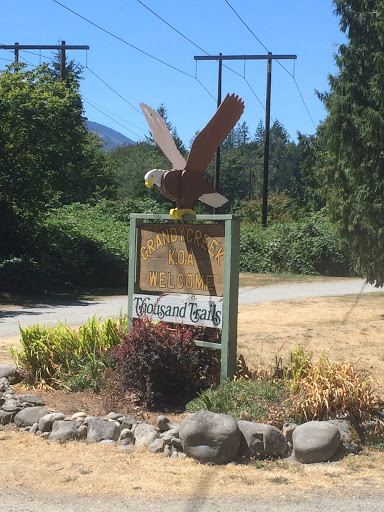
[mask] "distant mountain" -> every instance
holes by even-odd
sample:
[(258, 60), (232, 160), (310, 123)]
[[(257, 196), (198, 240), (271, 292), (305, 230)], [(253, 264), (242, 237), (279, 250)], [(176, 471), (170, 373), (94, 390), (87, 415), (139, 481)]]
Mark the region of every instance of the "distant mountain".
[(105, 142), (104, 150), (116, 148), (122, 145), (134, 145), (137, 143), (125, 136), (119, 132), (112, 129), (102, 124), (87, 120), (85, 124), (90, 132), (97, 134), (100, 138), (104, 140)]

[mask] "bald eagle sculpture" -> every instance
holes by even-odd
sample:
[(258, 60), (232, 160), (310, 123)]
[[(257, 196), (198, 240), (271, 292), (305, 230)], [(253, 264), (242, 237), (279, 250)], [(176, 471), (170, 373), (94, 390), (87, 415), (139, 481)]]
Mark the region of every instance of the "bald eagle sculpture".
[(199, 200), (215, 208), (222, 206), (228, 200), (215, 191), (214, 187), (204, 180), (203, 175), (217, 149), (225, 139), (241, 117), (245, 106), (242, 99), (232, 93), (226, 96), (214, 115), (202, 131), (198, 133), (192, 144), (189, 156), (186, 162), (178, 150), (171, 134), (164, 120), (159, 113), (143, 103), (139, 104), (148, 123), (154, 140), (171, 163), (173, 168), (169, 170), (155, 169), (148, 171), (145, 175), (145, 185), (149, 188), (156, 184), (162, 193), (169, 199), (176, 202), (176, 208), (170, 210), (170, 216), (175, 219), (182, 219), (185, 214), (195, 215), (193, 208), (195, 201)]

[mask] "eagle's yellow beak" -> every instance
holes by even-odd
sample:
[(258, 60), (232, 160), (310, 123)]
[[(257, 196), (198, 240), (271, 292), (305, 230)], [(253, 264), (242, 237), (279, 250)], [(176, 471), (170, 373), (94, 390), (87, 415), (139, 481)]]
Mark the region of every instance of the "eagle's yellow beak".
[(154, 180), (154, 177), (152, 177), (147, 180), (145, 180), (145, 185), (147, 188), (151, 188), (153, 184)]

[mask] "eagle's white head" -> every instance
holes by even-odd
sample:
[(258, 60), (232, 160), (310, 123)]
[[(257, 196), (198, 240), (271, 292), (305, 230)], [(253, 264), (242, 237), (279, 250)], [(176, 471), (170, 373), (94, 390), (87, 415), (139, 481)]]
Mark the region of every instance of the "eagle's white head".
[(161, 185), (161, 181), (163, 174), (167, 171), (160, 169), (154, 169), (147, 172), (144, 177), (146, 187), (151, 188), (155, 183), (158, 187), (159, 186)]

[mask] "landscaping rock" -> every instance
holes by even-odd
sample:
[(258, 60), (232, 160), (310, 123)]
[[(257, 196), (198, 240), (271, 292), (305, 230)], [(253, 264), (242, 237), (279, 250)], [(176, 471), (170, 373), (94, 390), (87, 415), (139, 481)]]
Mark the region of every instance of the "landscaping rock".
[(198, 411), (198, 412), (190, 414), (181, 421), (179, 434), (184, 452), (189, 456), (203, 463), (225, 464), (233, 460), (236, 456), (240, 447), (241, 434), (236, 419), (229, 415), (225, 414), (218, 414), (207, 411)]
[(121, 420), (124, 416), (120, 413), (113, 412), (109, 412), (105, 417), (106, 419), (117, 420), (115, 421)]
[(135, 418), (131, 415), (125, 417), (124, 418), (121, 423), (121, 426), (124, 430), (125, 428), (132, 429), (133, 427), (133, 426), (141, 422)]
[(238, 424), (241, 434), (241, 443), (239, 453), (240, 455), (248, 458), (258, 456), (262, 457), (269, 456), (280, 456), (287, 450), (287, 441), (280, 430), (273, 426), (261, 423), (252, 422), (244, 420), (239, 420)]
[(339, 447), (339, 451), (342, 453), (358, 453), (362, 450), (361, 441), (360, 437), (350, 421), (345, 419), (333, 419), (326, 422), (334, 425), (338, 428), (340, 433), (341, 439)]
[(152, 444), (155, 439), (160, 438), (155, 426), (146, 423), (138, 424), (134, 431), (135, 445), (139, 447), (142, 446), (148, 446)]
[(179, 428), (175, 429), (173, 429), (163, 432), (160, 436), (166, 444), (171, 444), (172, 439), (174, 438), (178, 438), (179, 436)]
[(293, 454), (295, 459), (302, 463), (313, 463), (329, 461), (335, 454), (339, 446), (341, 436), (338, 428), (334, 425), (327, 422), (317, 421), (311, 421), (298, 426), (294, 431), (292, 436), (293, 442)]
[(71, 420), (75, 421), (80, 420), (84, 422), (86, 420), (87, 416), (88, 415), (84, 412), (76, 412), (78, 413), (74, 413), (71, 417)]
[(9, 378), (15, 377), (17, 372), (16, 366), (14, 365), (8, 366), (10, 365), (0, 365), (0, 379), (4, 378), (8, 379)]
[(180, 425), (180, 424), (171, 420), (170, 420), (163, 415), (160, 415), (157, 420), (157, 426), (160, 431), (163, 432), (171, 430), (175, 430), (179, 431)]
[(9, 382), (6, 377), (1, 377), (0, 380), (0, 393), (4, 393), (9, 387)]
[(1, 410), (0, 411), (0, 425), (6, 425), (13, 422), (15, 417), (16, 411), (12, 412), (8, 412)]
[(133, 432), (129, 429), (126, 428), (121, 431), (118, 441), (119, 443), (124, 445), (133, 444), (134, 436)]
[(292, 438), (293, 432), (297, 427), (298, 425), (295, 423), (285, 423), (283, 426), (282, 433), (288, 442), (292, 444)]
[(2, 410), (8, 412), (13, 412), (15, 413), (21, 410), (23, 407), (20, 401), (16, 399), (12, 398), (7, 398), (4, 402), (2, 406)]
[(43, 406), (44, 404), (43, 400), (41, 395), (25, 394), (19, 394), (21, 395), (17, 395), (17, 399), (24, 404), (25, 403), (29, 404), (32, 406)]
[(170, 457), (172, 453), (171, 450), (170, 446), (169, 445), (165, 445), (163, 455), (164, 458)]
[(31, 433), (36, 434), (39, 429), (39, 422), (38, 424), (37, 422), (33, 424), (29, 431)]
[(55, 421), (64, 420), (65, 416), (64, 414), (60, 413), (50, 413), (40, 418), (38, 424), (38, 429), (42, 432), (50, 432), (52, 429), (53, 424)]
[[(81, 436), (76, 426), (75, 422), (71, 421), (59, 420), (53, 423), (52, 427), (52, 431), (49, 435), (49, 440), (54, 441), (59, 441), (61, 442), (80, 439)], [(41, 437), (44, 437), (48, 432), (44, 432)]]
[(120, 424), (116, 422), (107, 420), (99, 417), (95, 417), (90, 420), (88, 428), (87, 439), (90, 442), (99, 442), (103, 440), (109, 439), (114, 441), (118, 440), (120, 433)]
[(81, 439), (85, 439), (87, 438), (88, 430), (88, 426), (87, 426), (83, 424), (77, 428), (78, 430), (79, 436)]
[(15, 416), (14, 421), (18, 427), (32, 426), (34, 423), (39, 422), (40, 418), (46, 415), (50, 412), (46, 407), (40, 406), (34, 407), (28, 407), (18, 412)]
[(149, 446), (149, 451), (152, 453), (162, 453), (164, 449), (165, 445), (164, 441), (160, 438), (156, 438)]

